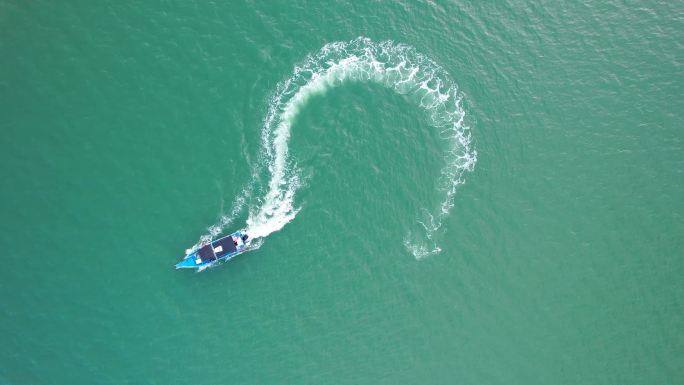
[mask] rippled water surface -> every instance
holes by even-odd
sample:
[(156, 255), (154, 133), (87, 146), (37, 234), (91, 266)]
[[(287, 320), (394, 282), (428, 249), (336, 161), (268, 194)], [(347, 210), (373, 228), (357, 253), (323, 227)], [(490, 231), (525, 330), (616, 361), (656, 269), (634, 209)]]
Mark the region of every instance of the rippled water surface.
[[(671, 384), (684, 382), (684, 199), (684, 69), (684, 8), (676, 2), (584, 2), (562, 5), (509, 2), (355, 2), (320, 4), (313, 2), (147, 2), (143, 4), (0, 1), (0, 241), (5, 263), (0, 275), (0, 384)], [(173, 270), (173, 264), (201, 237), (248, 226), (261, 248), (200, 273)]]

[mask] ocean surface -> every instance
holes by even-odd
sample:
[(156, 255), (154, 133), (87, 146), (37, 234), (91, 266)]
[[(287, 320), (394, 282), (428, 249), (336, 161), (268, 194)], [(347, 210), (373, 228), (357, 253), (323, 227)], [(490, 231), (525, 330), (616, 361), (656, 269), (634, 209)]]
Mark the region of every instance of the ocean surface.
[[(0, 384), (645, 384), (684, 384), (684, 4), (679, 1), (486, 2), (420, 1), (313, 2), (88, 1), (0, 0), (0, 239), (3, 265), (0, 276)], [(259, 248), (199, 273), (172, 268), (193, 244), (245, 227)]]

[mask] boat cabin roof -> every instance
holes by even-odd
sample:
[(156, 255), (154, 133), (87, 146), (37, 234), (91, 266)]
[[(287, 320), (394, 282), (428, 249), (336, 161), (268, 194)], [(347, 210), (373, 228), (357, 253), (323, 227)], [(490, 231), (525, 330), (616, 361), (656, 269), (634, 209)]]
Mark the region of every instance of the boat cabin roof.
[(236, 246), (233, 241), (232, 236), (227, 236), (212, 243), (213, 247), (213, 250), (218, 258), (220, 258), (226, 255), (233, 253), (237, 250)]
[(231, 235), (230, 235), (213, 242), (200, 248), (197, 252), (197, 254), (202, 262), (206, 263), (214, 261), (225, 256), (233, 253), (237, 251), (237, 248), (235, 244)]
[(208, 262), (213, 261), (217, 259), (217, 257), (211, 245), (207, 245), (202, 247), (198, 250), (198, 254), (202, 262)]

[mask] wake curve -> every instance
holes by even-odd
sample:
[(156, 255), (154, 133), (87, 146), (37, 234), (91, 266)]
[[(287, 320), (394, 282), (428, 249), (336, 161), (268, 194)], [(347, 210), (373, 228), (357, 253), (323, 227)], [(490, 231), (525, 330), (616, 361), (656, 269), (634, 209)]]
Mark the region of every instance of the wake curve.
[(222, 218), (201, 241), (209, 240), (223, 231), (242, 211), (244, 207), (248, 206), (247, 232), (254, 238), (263, 238), (280, 229), (293, 220), (301, 208), (295, 205), (295, 194), (301, 186), (300, 171), (289, 155), (288, 143), (292, 125), (299, 112), (311, 97), (348, 82), (370, 82), (382, 85), (403, 95), (427, 112), (428, 125), (440, 131), (440, 137), (446, 142), (448, 149), (445, 154), (438, 184), (442, 199), (431, 207), (424, 207), (417, 218), (422, 234), (415, 234), (409, 231), (404, 238), (404, 244), (417, 259), (440, 252), (435, 237), (445, 217), (449, 215), (458, 186), (464, 183), (463, 173), (474, 169), (478, 153), (472, 148), (470, 130), (464, 123), (465, 112), (462, 107), (462, 96), (457, 86), (444, 69), (429, 58), (409, 46), (388, 41), (374, 42), (367, 38), (360, 37), (351, 41), (330, 43), (295, 67), (292, 76), (278, 85), (271, 99), (261, 132), (262, 139), (259, 163), (254, 169), (251, 181), (237, 198), (230, 214)]

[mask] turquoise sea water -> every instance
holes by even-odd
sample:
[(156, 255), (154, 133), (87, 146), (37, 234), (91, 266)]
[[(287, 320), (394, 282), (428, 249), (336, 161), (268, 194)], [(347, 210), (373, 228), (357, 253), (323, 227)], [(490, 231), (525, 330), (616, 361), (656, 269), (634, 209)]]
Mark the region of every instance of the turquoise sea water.
[[(684, 382), (684, 117), (684, 45), (684, 7), (678, 2), (583, 2), (561, 5), (514, 2), (193, 2), (1, 2), (0, 7), (0, 241), (5, 263), (0, 275), (0, 384), (674, 384)], [(262, 247), (202, 273), (172, 270), (185, 249), (218, 227), (224, 230), (242, 228), (248, 220)], [(443, 106), (433, 92), (420, 91), (421, 83), (445, 96)], [(279, 147), (278, 133), (289, 133), (289, 140)], [(388, 72), (404, 61), (405, 74)], [(278, 180), (277, 159), (285, 160)]]

